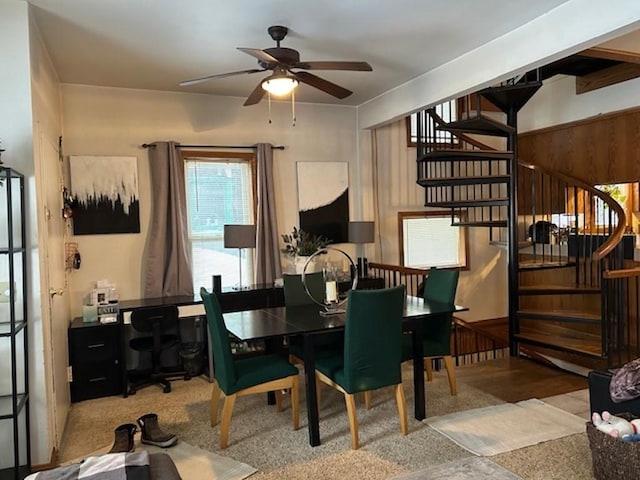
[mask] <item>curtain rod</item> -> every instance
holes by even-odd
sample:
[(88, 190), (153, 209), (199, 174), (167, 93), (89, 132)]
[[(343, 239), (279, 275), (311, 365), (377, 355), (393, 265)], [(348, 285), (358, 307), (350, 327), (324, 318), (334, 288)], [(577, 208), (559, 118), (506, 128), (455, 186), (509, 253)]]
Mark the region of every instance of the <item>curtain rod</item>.
[[(210, 148), (233, 149), (255, 149), (257, 146), (238, 146), (216, 145), (177, 145), (178, 148)], [(149, 144), (145, 143), (141, 145), (144, 148), (151, 148), (157, 146), (153, 143)], [(281, 145), (279, 146), (272, 146), (272, 149), (284, 150), (286, 148)]]

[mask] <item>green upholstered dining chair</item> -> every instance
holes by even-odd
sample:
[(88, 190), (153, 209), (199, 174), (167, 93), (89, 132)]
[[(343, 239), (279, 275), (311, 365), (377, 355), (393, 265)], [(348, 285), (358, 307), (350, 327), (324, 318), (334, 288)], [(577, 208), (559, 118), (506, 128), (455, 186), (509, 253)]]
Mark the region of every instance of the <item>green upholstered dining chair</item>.
[[(285, 305), (289, 307), (314, 304), (314, 300), (309, 297), (302, 282), (302, 276), (299, 274), (283, 274), (283, 282)], [(325, 285), (322, 271), (305, 274), (305, 282), (310, 293), (316, 301), (322, 302), (325, 294)], [(315, 345), (319, 352), (329, 348), (342, 351), (344, 335), (342, 331), (320, 335), (315, 341)], [(289, 359), (290, 363), (303, 364), (304, 346), (302, 337), (289, 337)]]
[(279, 355), (269, 354), (241, 359), (233, 358), (228, 334), (217, 297), (214, 293), (208, 293), (205, 288), (200, 288), (200, 294), (204, 304), (214, 358), (214, 374), (215, 380), (212, 391), (210, 411), (211, 425), (216, 426), (219, 401), (221, 392), (225, 395), (221, 422), (220, 439), (221, 449), (225, 449), (228, 444), (229, 432), (233, 408), (237, 397), (252, 394), (274, 391), (276, 395), (276, 407), (281, 411), (282, 389), (291, 389), (291, 405), (294, 430), (299, 428), (299, 385), (297, 368)]
[(344, 352), (334, 355), (320, 356), (316, 361), (316, 379), (333, 387), (344, 394), (349, 421), (353, 450), (359, 447), (358, 426), (354, 394), (367, 392), (388, 386), (394, 386), (402, 434), (406, 435), (408, 431), (406, 406), (401, 374), (401, 354), (403, 307), (405, 294), (404, 285), (392, 288), (375, 290), (350, 291), (348, 295), (344, 339)]
[[(447, 372), (451, 395), (457, 395), (457, 389), (455, 371), (455, 364), (451, 352), (451, 341), (452, 313), (431, 317), (423, 325), (423, 346), (424, 366), (428, 381), (432, 381), (432, 359), (443, 358)], [(459, 276), (459, 270), (442, 270), (432, 267), (424, 283), (423, 298), (429, 300), (450, 304), (454, 304)], [(402, 362), (413, 359), (411, 335), (405, 334), (403, 337)]]

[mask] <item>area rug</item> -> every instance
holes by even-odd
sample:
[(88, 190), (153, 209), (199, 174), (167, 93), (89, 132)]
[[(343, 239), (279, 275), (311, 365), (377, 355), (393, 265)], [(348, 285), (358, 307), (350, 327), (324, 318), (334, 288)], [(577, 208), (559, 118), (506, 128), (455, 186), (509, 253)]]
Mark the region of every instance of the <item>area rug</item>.
[(472, 453), (483, 456), (491, 456), (585, 431), (585, 420), (577, 416), (552, 406), (538, 399), (531, 399), (513, 404), (504, 404), (470, 410), (427, 419), (424, 421), (437, 431)]
[[(162, 448), (140, 442), (140, 432), (135, 435), (135, 451), (146, 450), (150, 453), (166, 453), (171, 457), (183, 479), (231, 480), (241, 480), (257, 472), (255, 468), (249, 465), (218, 454), (195, 447), (181, 440), (173, 446), (168, 448)], [(108, 452), (112, 446), (106, 446), (86, 456), (100, 455)], [(79, 463), (83, 458), (79, 458), (67, 463)]]
[(468, 457), (438, 465), (436, 466), (392, 477), (390, 480), (522, 480), (522, 477), (516, 475), (493, 462), (485, 457)]
[(182, 478), (187, 479), (228, 480), (242, 480), (258, 471), (249, 465), (193, 446), (181, 441), (176, 445), (165, 449), (149, 445), (139, 444), (140, 447), (152, 453), (167, 453), (173, 460)]

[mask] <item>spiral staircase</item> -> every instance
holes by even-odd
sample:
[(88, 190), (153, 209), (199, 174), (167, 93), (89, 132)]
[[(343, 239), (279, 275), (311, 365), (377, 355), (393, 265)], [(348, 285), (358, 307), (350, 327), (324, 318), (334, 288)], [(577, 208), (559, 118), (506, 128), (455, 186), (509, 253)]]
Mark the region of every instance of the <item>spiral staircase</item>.
[[(433, 107), (417, 114), (417, 183), (425, 189), (425, 206), (451, 210), (452, 224), (472, 228), (489, 228), (491, 243), (508, 251), (509, 347), (511, 355), (524, 354), (589, 369), (615, 366), (636, 357), (640, 351), (638, 335), (638, 272), (625, 269), (621, 240), (625, 225), (625, 212), (610, 196), (584, 181), (528, 164), (518, 154), (517, 113), (542, 85), (537, 71), (486, 89), (466, 99), (466, 116), (446, 122)], [(607, 214), (604, 221), (594, 221), (595, 205), (599, 203)], [(502, 113), (482, 111), (487, 101), (498, 108)]]

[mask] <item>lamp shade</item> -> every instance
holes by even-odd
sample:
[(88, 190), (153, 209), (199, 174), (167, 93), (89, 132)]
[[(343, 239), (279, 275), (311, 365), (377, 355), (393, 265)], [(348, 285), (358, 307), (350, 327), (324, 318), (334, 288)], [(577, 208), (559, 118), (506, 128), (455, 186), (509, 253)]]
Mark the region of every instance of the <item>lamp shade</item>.
[(362, 244), (367, 243), (373, 243), (375, 240), (375, 225), (373, 221), (357, 221), (355, 222), (349, 222), (348, 227), (348, 239), (350, 243)]
[(224, 248), (255, 248), (256, 244), (256, 225), (233, 225), (224, 225)]

